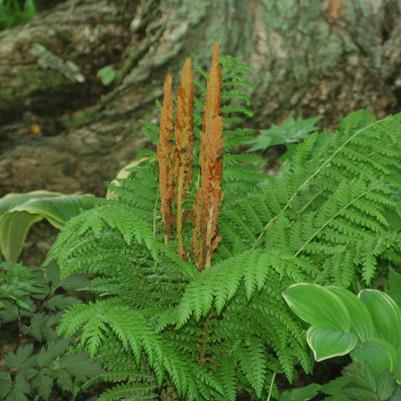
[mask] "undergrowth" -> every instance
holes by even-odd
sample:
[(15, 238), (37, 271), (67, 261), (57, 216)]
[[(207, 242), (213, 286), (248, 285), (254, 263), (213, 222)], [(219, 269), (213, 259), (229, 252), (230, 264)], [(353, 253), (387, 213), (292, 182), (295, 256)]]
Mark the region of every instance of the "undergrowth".
[(90, 275), (94, 302), (72, 305), (62, 319), (58, 332), (66, 336), (78, 335), (78, 347), (88, 352), (107, 372), (93, 378), (86, 386), (101, 382), (115, 384), (99, 396), (99, 401), (159, 398), (163, 400), (235, 400), (239, 393), (246, 393), (258, 400), (279, 399), (279, 390), (274, 379), (278, 373), (291, 382), (300, 368), (311, 373), (313, 362), (305, 340), (305, 327), (288, 308), (281, 294), (290, 285), (299, 282), (336, 285), (354, 290), (379, 283), (389, 266), (398, 266), (401, 258), (400, 207), (398, 200), (401, 183), (401, 114), (378, 120), (367, 111), (356, 112), (343, 119), (336, 134), (311, 133), (300, 143), (275, 177), (265, 177), (258, 170), (260, 159), (247, 153), (236, 153), (237, 146), (250, 140), (250, 130), (235, 128), (251, 115), (247, 66), (230, 57), (220, 59), (216, 47), (210, 72), (198, 71), (198, 78), (194, 82), (191, 61), (186, 61), (176, 99), (173, 93), (171, 76), (167, 78), (160, 127), (147, 125), (147, 133), (158, 145), (158, 153), (143, 160), (130, 170), (129, 176), (109, 185), (109, 196), (98, 206), (70, 220), (60, 234), (48, 257), (60, 267), (63, 278), (76, 273)]

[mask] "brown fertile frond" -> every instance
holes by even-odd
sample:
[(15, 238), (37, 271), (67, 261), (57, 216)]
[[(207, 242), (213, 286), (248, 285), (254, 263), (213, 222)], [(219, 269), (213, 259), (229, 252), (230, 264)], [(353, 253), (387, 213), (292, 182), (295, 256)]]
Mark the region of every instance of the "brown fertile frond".
[(189, 57), (185, 63), (182, 72), (180, 86), (178, 92), (178, 96), (176, 116), (175, 135), (176, 145), (174, 153), (174, 169), (175, 195), (177, 219), (176, 220), (178, 245), (178, 252), (180, 256), (185, 257), (183, 237), (183, 231), (184, 219), (183, 208), (187, 193), (192, 181), (192, 164), (194, 139), (193, 130), (193, 115), (194, 93), (192, 74), (192, 61)]
[(208, 82), (207, 83), (207, 92), (205, 104), (203, 126), (203, 132), (210, 132), (214, 121), (214, 117), (221, 115), (221, 101), (222, 79), (222, 72), (221, 67), (219, 63), (219, 45), (215, 44), (213, 47), (213, 52), (212, 63)]
[(215, 45), (213, 51), (213, 59), (209, 79), (207, 83), (207, 91), (204, 115), (204, 123), (201, 141), (200, 161), (201, 171), (200, 187), (197, 193), (194, 208), (194, 229), (192, 239), (192, 246), (195, 259), (200, 270), (203, 270), (211, 265), (212, 256), (221, 239), (218, 235), (218, 228), (217, 224), (223, 197), (221, 186), (223, 170), (223, 165), (222, 160), (224, 141), (222, 134), (223, 132), (223, 118), (221, 115), (221, 102), (222, 74), (221, 67), (219, 63), (219, 50), (218, 45)]
[(173, 226), (173, 219), (174, 217), (172, 207), (173, 193), (173, 165), (174, 147), (172, 142), (173, 138), (173, 100), (172, 79), (172, 75), (167, 75), (164, 85), (164, 95), (160, 121), (160, 142), (157, 147), (157, 155), (159, 166), (159, 181), (161, 204), (161, 213), (164, 226), (165, 243), (167, 244), (168, 239), (171, 234)]

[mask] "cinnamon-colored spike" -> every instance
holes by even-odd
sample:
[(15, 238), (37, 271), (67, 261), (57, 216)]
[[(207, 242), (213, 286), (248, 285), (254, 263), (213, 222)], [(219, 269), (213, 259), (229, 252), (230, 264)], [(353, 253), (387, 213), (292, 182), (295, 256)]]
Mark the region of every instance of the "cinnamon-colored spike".
[(194, 208), (194, 229), (192, 239), (192, 247), (195, 259), (199, 269), (203, 270), (211, 265), (213, 253), (221, 239), (218, 235), (218, 228), (217, 224), (221, 205), (223, 198), (223, 193), (221, 188), (223, 169), (222, 159), (224, 142), (223, 135), (223, 119), (221, 115), (221, 102), (222, 74), (221, 67), (219, 63), (219, 48), (216, 44), (213, 49), (213, 56), (209, 79), (207, 83), (207, 91), (204, 115), (203, 131), (201, 135), (201, 143), (200, 160), (201, 172), (200, 187), (197, 192)]
[(183, 210), (188, 190), (191, 184), (193, 172), (192, 171), (193, 145), (194, 141), (193, 128), (193, 115), (194, 93), (192, 74), (192, 61), (189, 57), (185, 63), (182, 72), (180, 86), (178, 92), (178, 96), (176, 116), (175, 135), (176, 145), (174, 153), (174, 171), (177, 233), (178, 247), (178, 253), (181, 257), (185, 257), (185, 253), (183, 236), (184, 216)]
[(174, 217), (172, 207), (172, 202), (174, 193), (173, 188), (173, 165), (174, 147), (172, 142), (173, 138), (173, 102), (172, 79), (172, 75), (167, 75), (164, 85), (164, 95), (160, 121), (160, 142), (157, 147), (157, 156), (159, 164), (159, 181), (161, 204), (161, 213), (164, 226), (164, 236), (165, 244), (168, 244), (168, 239), (171, 235), (174, 222)]

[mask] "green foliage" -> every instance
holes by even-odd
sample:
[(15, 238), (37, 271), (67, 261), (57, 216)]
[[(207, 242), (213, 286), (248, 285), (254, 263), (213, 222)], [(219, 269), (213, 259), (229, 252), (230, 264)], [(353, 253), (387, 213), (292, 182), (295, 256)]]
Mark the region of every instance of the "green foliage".
[(391, 267), (389, 270), (388, 280), (388, 284), (386, 292), (398, 305), (400, 308), (401, 306), (401, 274)]
[(303, 141), (308, 135), (317, 131), (316, 124), (320, 118), (316, 117), (307, 119), (289, 117), (279, 125), (274, 124), (269, 129), (261, 130), (258, 136), (248, 142), (251, 146), (249, 150), (250, 152), (267, 150), (270, 147), (277, 145), (286, 145), (288, 150), (292, 151), (296, 148), (295, 144)]
[(71, 348), (72, 343), (71, 339), (62, 339), (57, 335), (55, 330), (64, 309), (81, 301), (77, 297), (68, 294), (65, 290), (78, 290), (88, 286), (88, 281), (83, 275), (75, 275), (61, 281), (58, 268), (53, 264), (45, 271), (38, 269), (28, 268), (18, 264), (3, 262), (0, 266), (0, 327), (4, 333), (10, 333), (10, 338), (2, 335), (1, 342), (1, 347), (10, 350), (4, 354), (4, 361), (0, 368), (0, 396), (4, 401), (49, 400), (55, 394), (62, 393), (71, 397), (78, 391), (80, 385), (89, 378), (102, 373), (98, 365), (91, 361), (85, 352), (73, 352)]
[[(389, 296), (379, 290), (362, 290), (357, 296), (343, 288), (333, 287), (323, 287), (313, 284), (299, 283), (291, 286), (282, 294), (292, 310), (302, 319), (312, 325), (307, 332), (308, 343), (318, 361), (350, 353), (353, 363), (345, 369), (342, 376), (322, 387), (321, 391), (332, 396), (326, 400), (398, 400), (401, 396), (401, 377), (400, 373), (401, 359), (399, 334), (401, 329), (401, 309)], [(339, 398), (337, 394), (341, 394), (343, 398)]]
[[(246, 197), (241, 197), (229, 210), (224, 209), (220, 224), (222, 236), (225, 240), (219, 250), (222, 257), (251, 249), (261, 248), (295, 256), (309, 264), (312, 277), (320, 282), (332, 282), (347, 287), (360, 280), (369, 285), (375, 275), (379, 259), (395, 264), (399, 260), (399, 234), (391, 228), (388, 216), (390, 211), (399, 215), (400, 210), (393, 194), (399, 190), (401, 180), (394, 179), (400, 174), (400, 149), (396, 144), (400, 135), (400, 115), (376, 121), (366, 112), (357, 112), (344, 119), (337, 135), (311, 134), (298, 148), (292, 159), (278, 175), (267, 180)], [(321, 143), (316, 150), (315, 145), (317, 140)]]
[(378, 376), (368, 363), (356, 363), (351, 364), (344, 369), (342, 376), (322, 386), (321, 391), (329, 396), (323, 399), (326, 401), (395, 401), (401, 400), (401, 387), (396, 381), (393, 374), (389, 371), (385, 370)]
[(288, 390), (284, 391), (280, 394), (279, 401), (307, 401), (311, 400), (318, 395), (320, 390), (321, 386), (317, 384), (311, 384), (306, 387)]
[(105, 87), (109, 85), (116, 79), (117, 75), (117, 71), (111, 66), (106, 66), (102, 68), (97, 72), (97, 76)]
[[(282, 171), (276, 177), (264, 177), (257, 173), (256, 162), (251, 155), (235, 155), (234, 151), (250, 132), (231, 128), (247, 115), (247, 99), (232, 88), (226, 95), (224, 113), (227, 150), (224, 156), (224, 201), (219, 222), (219, 233), (222, 238), (211, 267), (203, 272), (198, 271), (192, 259), (182, 260), (175, 255), (176, 243), (172, 240), (168, 246), (163, 245), (162, 224), (159, 210), (157, 166), (152, 156), (133, 166), (109, 186), (108, 197), (97, 208), (84, 212), (67, 223), (50, 252), (47, 262), (54, 261), (60, 266), (63, 277), (73, 274), (90, 274), (93, 278), (90, 289), (95, 299), (93, 303), (73, 305), (62, 318), (60, 332), (68, 336), (79, 334), (79, 347), (90, 352), (108, 373), (102, 379), (119, 384), (99, 396), (101, 400), (136, 399), (141, 390), (142, 398), (168, 393), (171, 399), (233, 401), (241, 391), (257, 399), (267, 399), (275, 390), (273, 379), (276, 373), (284, 374), (291, 381), (296, 376), (296, 365), (310, 373), (312, 362), (305, 341), (304, 326), (291, 313), (282, 297), (282, 292), (296, 282), (313, 282), (348, 287), (371, 283), (400, 262), (400, 234), (390, 225), (389, 216), (401, 215), (395, 195), (400, 189), (401, 155), (399, 145), (401, 138), (400, 115), (377, 120), (366, 111), (355, 113), (344, 119), (336, 135), (311, 134), (300, 144)], [(369, 334), (369, 329), (352, 321), (346, 299), (341, 313), (331, 316), (336, 324), (324, 328), (347, 334), (351, 349), (357, 349), (353, 342)], [(228, 58), (233, 75), (223, 71), (226, 88), (247, 86), (243, 66)], [(196, 102), (195, 132), (200, 136), (202, 100)], [(367, 360), (368, 351), (359, 346), (357, 360)], [(147, 126), (151, 137), (157, 138), (157, 127)], [(331, 307), (338, 306), (337, 295), (333, 295)], [(193, 188), (198, 185), (198, 174), (195, 169)], [(326, 315), (324, 310), (316, 318)]]
[(6, 261), (16, 262), (21, 252), (28, 232), (31, 226), (35, 223), (45, 219), (56, 228), (60, 229), (69, 219), (94, 206), (96, 198), (90, 195), (78, 194), (66, 195), (58, 193), (40, 190), (41, 191), (34, 191), (23, 194), (16, 194), (12, 193), (0, 198), (0, 250)]
[(0, 0), (0, 31), (6, 29), (11, 28), (14, 26), (28, 22), (34, 18), (36, 14), (36, 6), (34, 0), (24, 0), (22, 7), (19, 0)]

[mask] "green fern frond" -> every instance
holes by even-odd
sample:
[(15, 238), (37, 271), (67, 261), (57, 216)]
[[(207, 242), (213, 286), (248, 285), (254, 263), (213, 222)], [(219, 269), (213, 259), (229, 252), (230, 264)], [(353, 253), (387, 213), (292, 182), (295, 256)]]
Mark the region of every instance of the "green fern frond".
[[(105, 338), (105, 329), (112, 332), (120, 342), (126, 351), (131, 352), (137, 364), (141, 362), (141, 353), (145, 354), (150, 365), (156, 373), (166, 371), (180, 395), (186, 395), (189, 400), (199, 399), (199, 380), (216, 391), (221, 392), (220, 386), (199, 367), (177, 352), (158, 334), (148, 325), (147, 320), (142, 312), (122, 305), (113, 301), (102, 301), (95, 304), (73, 306), (62, 319), (59, 330), (61, 334), (69, 336), (82, 331), (80, 339), (82, 345), (95, 344), (101, 344)], [(92, 346), (90, 352), (94, 355), (98, 348)]]
[(213, 268), (201, 273), (189, 283), (178, 307), (178, 326), (185, 324), (192, 315), (198, 320), (209, 313), (214, 304), (218, 313), (221, 313), (226, 304), (234, 297), (239, 288), (240, 284), (244, 284), (246, 291), (246, 296), (248, 300), (252, 297), (255, 292), (263, 288), (269, 275), (278, 274), (282, 276), (285, 275), (296, 281), (301, 281), (305, 276), (305, 270), (309, 269), (308, 262), (299, 257), (288, 255), (273, 251), (261, 250), (256, 250), (252, 251), (247, 251), (217, 263)]
[(154, 389), (145, 384), (129, 383), (125, 383), (123, 384), (118, 384), (102, 393), (98, 398), (98, 401), (117, 401), (124, 400), (141, 401), (145, 400), (158, 399), (158, 395), (154, 391)]

